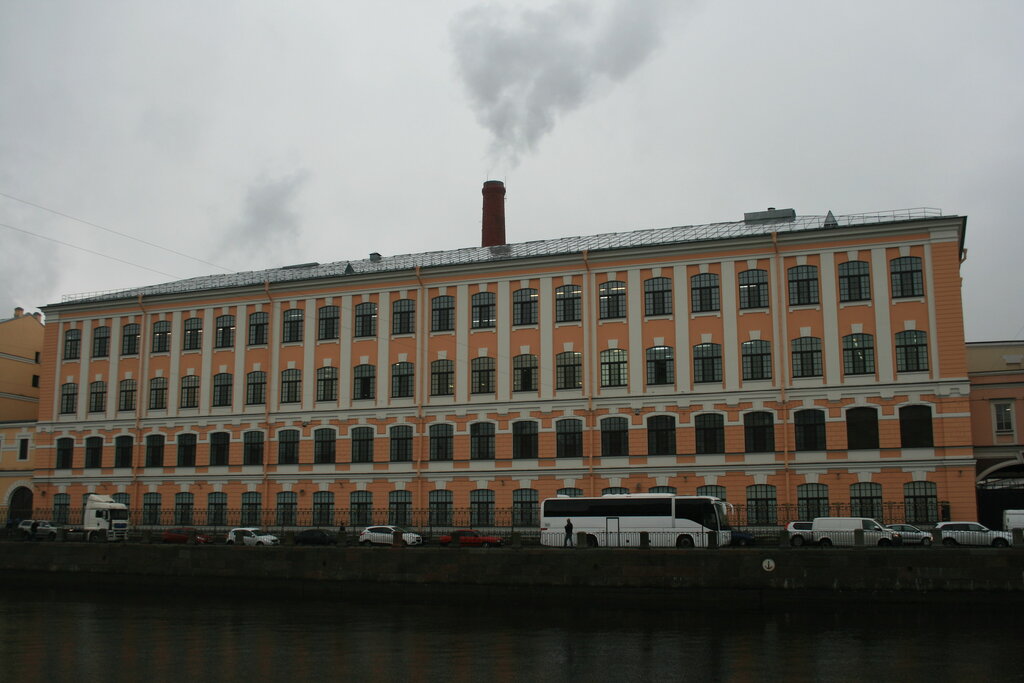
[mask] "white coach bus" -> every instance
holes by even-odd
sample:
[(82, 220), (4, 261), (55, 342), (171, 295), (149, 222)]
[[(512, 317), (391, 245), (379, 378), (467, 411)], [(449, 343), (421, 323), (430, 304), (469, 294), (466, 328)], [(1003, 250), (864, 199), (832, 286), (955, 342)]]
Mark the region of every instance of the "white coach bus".
[[(708, 547), (708, 532), (716, 531), (719, 546), (730, 545), (731, 529), (728, 519), (728, 504), (718, 498), (707, 496), (678, 496), (666, 494), (612, 494), (599, 497), (560, 497), (544, 499), (540, 510), (541, 544), (548, 546), (576, 545), (579, 532), (584, 532), (587, 546), (635, 547), (640, 545), (640, 532), (648, 531), (650, 547)], [(572, 533), (567, 543), (566, 522), (572, 523)]]

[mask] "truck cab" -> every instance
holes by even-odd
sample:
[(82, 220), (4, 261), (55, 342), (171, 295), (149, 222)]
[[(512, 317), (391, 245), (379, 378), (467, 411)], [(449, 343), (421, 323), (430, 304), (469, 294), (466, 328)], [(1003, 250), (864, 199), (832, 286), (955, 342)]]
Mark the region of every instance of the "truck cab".
[(90, 494), (86, 500), (83, 518), (83, 531), (87, 541), (123, 541), (127, 540), (129, 525), (129, 518), (127, 506), (122, 503), (115, 502), (111, 496), (95, 494)]

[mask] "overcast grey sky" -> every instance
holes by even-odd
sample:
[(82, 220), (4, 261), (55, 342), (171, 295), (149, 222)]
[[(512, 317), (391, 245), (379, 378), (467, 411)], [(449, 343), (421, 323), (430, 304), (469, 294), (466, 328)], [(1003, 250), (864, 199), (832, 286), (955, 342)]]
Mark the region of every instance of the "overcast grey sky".
[[(215, 272), (249, 270), (310, 261), (326, 262), (479, 245), (481, 182), (492, 177), (506, 182), (509, 242), (741, 219), (745, 211), (792, 206), (800, 214), (853, 213), (926, 206), (968, 216), (965, 311), (968, 340), (1024, 338), (1019, 197), (1024, 170), (1024, 1), (920, 2), (698, 2), (637, 0), (502, 2), (184, 1), (27, 2), (0, 0), (0, 194), (0, 318), (18, 304), (32, 310), (68, 294), (125, 288)], [(194, 260), (30, 206), (26, 201), (187, 254)], [(49, 241), (59, 240), (122, 260), (116, 261)]]

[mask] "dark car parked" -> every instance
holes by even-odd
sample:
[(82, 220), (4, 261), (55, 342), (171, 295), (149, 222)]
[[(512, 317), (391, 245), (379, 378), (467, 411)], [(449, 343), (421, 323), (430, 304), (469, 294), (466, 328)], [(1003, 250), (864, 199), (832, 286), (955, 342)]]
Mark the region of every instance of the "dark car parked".
[(162, 531), (161, 539), (161, 543), (185, 544), (190, 542), (190, 539), (194, 536), (196, 544), (207, 544), (213, 542), (210, 537), (201, 533), (197, 533), (194, 529), (188, 528), (174, 528)]
[(502, 546), (502, 541), (499, 537), (481, 534), (479, 531), (470, 529), (460, 529), (444, 535), (439, 538), (439, 544), (443, 546), (453, 545), (471, 547), (483, 547)]
[(733, 529), (731, 532), (731, 540), (730, 544), (733, 546), (738, 546), (742, 547), (755, 545), (756, 541), (756, 537), (752, 534), (748, 532)]
[(301, 531), (295, 534), (295, 543), (299, 545), (332, 545), (337, 543), (337, 539), (336, 535), (318, 528), (314, 528)]

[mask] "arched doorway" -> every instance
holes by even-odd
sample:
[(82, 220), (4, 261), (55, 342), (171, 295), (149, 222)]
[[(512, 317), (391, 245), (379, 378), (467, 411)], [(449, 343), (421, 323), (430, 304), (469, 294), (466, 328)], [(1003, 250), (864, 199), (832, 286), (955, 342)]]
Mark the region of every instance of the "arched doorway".
[(32, 490), (26, 487), (17, 487), (11, 495), (10, 501), (8, 518), (12, 520), (30, 519), (33, 515), (33, 495)]

